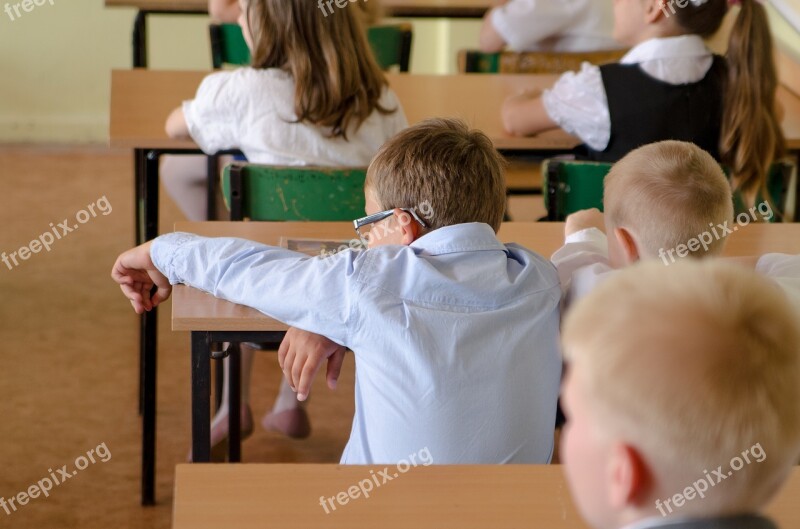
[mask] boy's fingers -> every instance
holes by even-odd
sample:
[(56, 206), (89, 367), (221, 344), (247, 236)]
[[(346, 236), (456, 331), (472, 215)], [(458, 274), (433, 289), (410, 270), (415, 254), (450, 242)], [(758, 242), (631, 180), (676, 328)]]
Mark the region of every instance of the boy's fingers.
[(336, 387), (345, 356), (346, 350), (345, 348), (341, 348), (334, 352), (328, 359), (326, 376), (328, 387), (332, 390), (336, 389)]
[(303, 401), (307, 399), (312, 384), (317, 372), (321, 366), (324, 359), (317, 359), (313, 357), (309, 357), (306, 361), (301, 372), (301, 376), (297, 386), (298, 400)]

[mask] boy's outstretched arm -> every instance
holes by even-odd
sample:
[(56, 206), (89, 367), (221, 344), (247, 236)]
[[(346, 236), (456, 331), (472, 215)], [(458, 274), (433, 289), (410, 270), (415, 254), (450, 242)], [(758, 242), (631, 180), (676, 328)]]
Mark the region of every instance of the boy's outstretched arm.
[(335, 389), (347, 348), (340, 345), (320, 335), (290, 327), (279, 348), (278, 355), (279, 363), (289, 384), (297, 393), (298, 400), (303, 401), (307, 399), (314, 378), (322, 363), (327, 359), (327, 382), (330, 389)]
[[(151, 310), (170, 297), (172, 287), (167, 278), (159, 271), (151, 260), (150, 251), (152, 242), (148, 242), (125, 252), (119, 256), (113, 267), (111, 276), (120, 286), (123, 293), (130, 301), (137, 314)], [(151, 291), (155, 285), (157, 291), (151, 295)]]

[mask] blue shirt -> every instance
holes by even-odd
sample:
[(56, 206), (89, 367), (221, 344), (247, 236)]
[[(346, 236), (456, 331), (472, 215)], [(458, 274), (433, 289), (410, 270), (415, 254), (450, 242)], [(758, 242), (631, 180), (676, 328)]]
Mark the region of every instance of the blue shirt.
[(444, 227), (428, 233), (409, 246), (383, 246), (364, 251), (348, 250), (323, 258), (313, 258), (291, 251), (234, 238), (209, 239), (180, 232), (159, 237), (152, 246), (151, 259), (173, 284), (184, 283), (230, 301), (249, 306), (284, 323), (325, 336), (354, 351), (356, 364), (355, 413), (350, 438), (340, 461), (346, 464), (390, 464), (427, 449), (436, 464), (548, 463), (551, 456), (561, 365), (558, 343), (560, 287), (555, 269), (545, 258), (517, 245), (502, 245), (489, 225), (474, 223)]

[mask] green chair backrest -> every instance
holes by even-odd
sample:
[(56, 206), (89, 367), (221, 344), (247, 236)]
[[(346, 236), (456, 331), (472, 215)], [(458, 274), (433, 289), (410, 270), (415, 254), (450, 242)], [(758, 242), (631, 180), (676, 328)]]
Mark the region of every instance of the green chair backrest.
[(212, 64), (215, 69), (220, 69), (225, 64), (236, 65), (240, 66), (249, 64), (251, 60), (250, 52), (242, 34), (241, 27), (237, 24), (212, 24), (210, 27), (210, 33), (212, 56)]
[[(611, 170), (612, 164), (566, 160), (545, 160), (544, 165), (544, 175), (545, 203), (548, 221), (563, 221), (569, 214), (585, 209), (596, 208), (603, 212), (603, 182), (606, 175)], [(768, 187), (773, 203), (777, 205), (783, 218), (776, 213), (769, 222), (790, 221), (795, 220), (798, 193), (797, 168), (794, 163), (786, 162), (774, 163), (768, 176)], [(749, 212), (739, 194), (734, 193), (734, 214)], [(760, 196), (756, 203), (763, 203), (764, 199)]]
[(543, 173), (544, 177), (545, 203), (548, 221), (562, 221), (570, 214), (585, 209), (596, 208), (603, 212), (603, 180), (612, 167), (610, 163), (583, 162), (567, 160), (546, 160), (544, 164)]
[(234, 163), (223, 168), (222, 187), (226, 203), (231, 211), (231, 220), (242, 220), (246, 218), (256, 221), (348, 221), (364, 216), (365, 201), (363, 188), (366, 175), (366, 168), (284, 167), (241, 163)]
[(394, 67), (398, 68), (400, 72), (409, 72), (411, 47), (413, 34), (411, 25), (407, 23), (391, 25), (380, 25), (369, 27), (367, 31), (368, 40), (379, 65), (384, 70), (388, 70)]
[[(409, 68), (412, 37), (412, 28), (409, 23), (390, 25), (381, 25), (368, 28), (368, 39), (380, 67), (385, 70), (397, 66), (401, 72), (407, 72)], [(212, 64), (215, 69), (220, 69), (225, 64), (240, 66), (249, 64), (251, 59), (249, 50), (242, 34), (240, 26), (236, 24), (211, 24), (210, 31), (212, 58)]]

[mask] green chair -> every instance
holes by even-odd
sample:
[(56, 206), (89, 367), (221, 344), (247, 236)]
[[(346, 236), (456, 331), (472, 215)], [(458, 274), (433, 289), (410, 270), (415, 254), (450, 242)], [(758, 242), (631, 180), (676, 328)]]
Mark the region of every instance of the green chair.
[(364, 216), (365, 203), (363, 190), (366, 173), (366, 168), (285, 167), (239, 163), (235, 163), (225, 167), (222, 177), (222, 187), (224, 196), (231, 213), (231, 220), (278, 221), (349, 221)]
[[(585, 209), (596, 208), (603, 212), (603, 181), (613, 164), (554, 159), (545, 161), (543, 171), (547, 221), (563, 221), (569, 214)], [(772, 167), (768, 176), (768, 188), (773, 204), (777, 204), (781, 214), (773, 217), (770, 222), (778, 222), (782, 220), (788, 222), (797, 220), (798, 183), (796, 164), (789, 162), (776, 162)], [(734, 193), (734, 210), (736, 215), (748, 211), (739, 193)], [(758, 197), (757, 203), (763, 202), (764, 198)]]
[[(382, 69), (387, 70), (397, 67), (400, 72), (408, 72), (409, 68), (413, 33), (411, 25), (406, 23), (391, 25), (381, 25), (368, 28), (368, 38), (378, 63)], [(250, 54), (239, 26), (235, 24), (211, 24), (210, 29), (212, 64), (215, 69), (221, 69), (225, 64), (240, 66), (250, 64)]]
[(559, 52), (520, 52), (506, 51), (495, 53), (486, 53), (474, 50), (461, 50), (458, 55), (459, 73), (472, 73), (531, 74), (556, 74), (571, 71), (579, 70), (584, 62), (599, 65), (617, 62), (624, 56), (626, 50), (605, 50), (590, 52), (571, 53)]
[(564, 221), (569, 214), (585, 209), (596, 208), (603, 212), (603, 181), (613, 165), (609, 163), (583, 162), (579, 161), (551, 159), (545, 161), (543, 165), (544, 189), (545, 193), (544, 197), (547, 214), (546, 221)]

